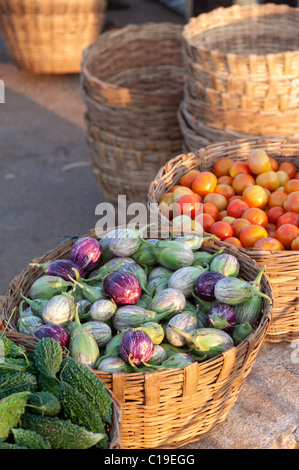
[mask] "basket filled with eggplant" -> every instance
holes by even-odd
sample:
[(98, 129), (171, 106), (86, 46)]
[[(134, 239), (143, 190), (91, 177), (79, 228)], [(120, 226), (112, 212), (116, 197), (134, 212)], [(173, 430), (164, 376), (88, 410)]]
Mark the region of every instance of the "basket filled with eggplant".
[(272, 290), (263, 269), (245, 254), (224, 244), (215, 236), (202, 236), (194, 232), (165, 234), (158, 230), (153, 237), (150, 227), (122, 226), (99, 232), (93, 230), (75, 241), (70, 239), (31, 263), (11, 283), (4, 300), (4, 321), (7, 332), (23, 338), (34, 348), (44, 337), (52, 337), (62, 345), (67, 355), (91, 369), (115, 396), (121, 407), (121, 442), (123, 448), (177, 448), (204, 437), (223, 421), (236, 400), (256, 358), (270, 323), (272, 312)]

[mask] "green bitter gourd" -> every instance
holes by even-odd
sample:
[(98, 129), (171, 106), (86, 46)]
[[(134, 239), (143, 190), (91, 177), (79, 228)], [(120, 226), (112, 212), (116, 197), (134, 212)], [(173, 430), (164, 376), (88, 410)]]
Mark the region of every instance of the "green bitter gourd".
[(37, 390), (37, 380), (35, 376), (26, 372), (11, 372), (0, 376), (0, 400), (5, 397), (14, 393), (25, 391), (34, 392)]
[(51, 449), (51, 445), (50, 445), (49, 441), (45, 440), (42, 436), (34, 431), (22, 429), (23, 428), (13, 428), (12, 431), (15, 445), (19, 446), (19, 448), (40, 449)]

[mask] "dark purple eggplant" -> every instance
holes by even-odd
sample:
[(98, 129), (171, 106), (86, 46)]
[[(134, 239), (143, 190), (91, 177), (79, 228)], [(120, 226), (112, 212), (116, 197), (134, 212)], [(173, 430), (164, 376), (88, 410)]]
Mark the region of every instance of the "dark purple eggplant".
[(65, 328), (64, 328), (59, 325), (51, 324), (45, 324), (40, 326), (34, 331), (33, 336), (37, 339), (41, 340), (42, 338), (49, 337), (56, 341), (60, 344), (62, 348), (67, 346), (69, 342), (69, 336)]
[(236, 312), (232, 306), (225, 304), (219, 304), (212, 307), (209, 311), (207, 315), (209, 323), (209, 326), (222, 330), (228, 333), (230, 333), (234, 328), (236, 326), (237, 320)]
[(117, 305), (135, 304), (139, 299), (141, 295), (142, 291), (141, 285), (137, 278), (132, 274), (128, 272), (117, 272), (107, 275), (103, 282), (103, 288), (106, 295), (109, 299), (114, 301)]
[(46, 275), (56, 276), (60, 277), (69, 282), (70, 278), (75, 279), (75, 274), (74, 269), (77, 270), (81, 278), (85, 278), (85, 273), (83, 269), (71, 260), (65, 259), (56, 260), (39, 264), (40, 263), (31, 263), (30, 266), (36, 267), (40, 267)]
[(222, 279), (226, 277), (222, 274), (217, 272), (207, 271), (199, 276), (195, 284), (195, 292), (198, 297), (203, 300), (213, 302), (211, 301), (215, 301), (214, 289), (217, 282)]
[(120, 354), (124, 361), (128, 363), (132, 366), (137, 366), (147, 362), (152, 358), (154, 351), (154, 345), (152, 340), (144, 331), (140, 330), (130, 329), (124, 333), (120, 343)]
[(95, 239), (91, 237), (84, 237), (77, 240), (72, 247), (70, 251), (70, 259), (76, 264), (81, 267), (84, 272), (88, 272), (96, 268), (100, 264), (102, 256), (103, 251), (102, 247), (99, 242)]

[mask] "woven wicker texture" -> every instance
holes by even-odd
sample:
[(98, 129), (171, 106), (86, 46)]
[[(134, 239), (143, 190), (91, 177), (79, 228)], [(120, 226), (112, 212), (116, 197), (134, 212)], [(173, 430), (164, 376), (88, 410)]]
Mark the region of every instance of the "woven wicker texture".
[[(183, 368), (155, 372), (127, 374), (113, 374), (96, 371), (97, 376), (106, 383), (107, 388), (112, 391), (121, 407), (121, 438), (122, 448), (138, 449), (149, 448), (176, 448), (204, 437), (226, 418), (227, 414), (237, 399), (248, 374), (249, 374), (271, 321), (272, 309), (268, 301), (264, 299), (262, 316), (254, 332), (236, 347), (231, 348), (220, 355), (201, 363), (195, 363)], [(20, 303), (19, 291), (22, 287), (25, 296), (33, 281), (41, 275), (41, 270), (28, 266), (12, 281), (4, 301), (4, 317), (7, 321), (11, 317), (7, 331), (16, 335), (17, 309), (12, 316), (13, 308)], [(245, 254), (231, 247), (226, 247), (227, 252), (233, 253), (238, 259), (241, 267), (240, 276), (247, 280), (254, 280), (259, 270), (258, 265)], [(42, 262), (62, 258), (68, 258), (72, 244), (70, 240), (33, 261)], [(219, 242), (204, 242), (203, 249), (212, 253), (224, 245)], [(261, 283), (263, 291), (272, 298), (271, 287), (267, 278), (264, 274)], [(87, 235), (97, 238), (93, 230)], [(27, 345), (32, 343), (32, 339), (27, 340)]]
[(82, 63), (81, 82), (82, 95), (86, 106), (87, 141), (89, 146), (91, 167), (100, 189), (107, 201), (117, 204), (118, 195), (126, 195), (128, 203), (145, 201), (149, 181), (167, 160), (181, 151), (183, 140), (177, 118), (177, 111), (183, 96), (183, 60), (181, 51), (182, 33), (182, 26), (169, 23), (148, 23), (140, 25), (128, 25), (120, 29), (106, 32), (99, 37), (84, 51)]
[(9, 54), (14, 63), (22, 69), (26, 69), (33, 73), (40, 74), (63, 74), (80, 72), (80, 63), (83, 49), (89, 45), (101, 32), (106, 16), (106, 0), (47, 0), (43, 1), (37, 0), (0, 0), (0, 27)]
[[(299, 167), (299, 141), (273, 140), (265, 140), (252, 138), (225, 142), (209, 145), (197, 152), (180, 155), (168, 162), (158, 173), (149, 188), (148, 199), (152, 220), (159, 220), (165, 224), (166, 220), (153, 204), (159, 202), (161, 198), (173, 185), (177, 184), (182, 176), (189, 170), (195, 168), (202, 170), (211, 170), (215, 162), (221, 157), (226, 156), (234, 160), (245, 160), (252, 149), (257, 148), (262, 148), (279, 163), (283, 161), (288, 161)], [(299, 339), (299, 251), (266, 252), (243, 248), (239, 250), (246, 253), (261, 266), (266, 265), (266, 271), (272, 286), (274, 299), (272, 320), (266, 336), (266, 341), (273, 342), (291, 341)]]

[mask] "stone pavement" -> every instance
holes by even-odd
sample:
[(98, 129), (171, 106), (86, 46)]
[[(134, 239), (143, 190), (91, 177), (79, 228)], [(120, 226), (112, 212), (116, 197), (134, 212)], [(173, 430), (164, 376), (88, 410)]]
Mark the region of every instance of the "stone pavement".
[[(11, 280), (34, 258), (53, 248), (67, 235), (86, 234), (96, 223), (95, 207), (103, 200), (88, 164), (88, 149), (85, 142), (84, 107), (80, 93), (78, 75), (64, 76), (34, 76), (25, 71), (20, 71), (11, 62), (0, 37), (0, 76), (5, 82), (6, 102), (0, 106), (0, 212), (1, 216), (0, 229), (0, 295), (4, 295)], [(184, 447), (188, 449), (293, 449), (299, 447), (299, 428), (298, 366), (299, 354), (294, 346), (288, 343), (274, 344), (264, 343), (237, 401), (225, 420), (209, 437)], [(127, 11), (107, 11), (107, 17), (121, 26), (130, 23), (139, 23), (151, 21), (168, 21), (184, 24), (184, 18), (168, 10), (154, 0), (129, 0), (132, 7)]]

